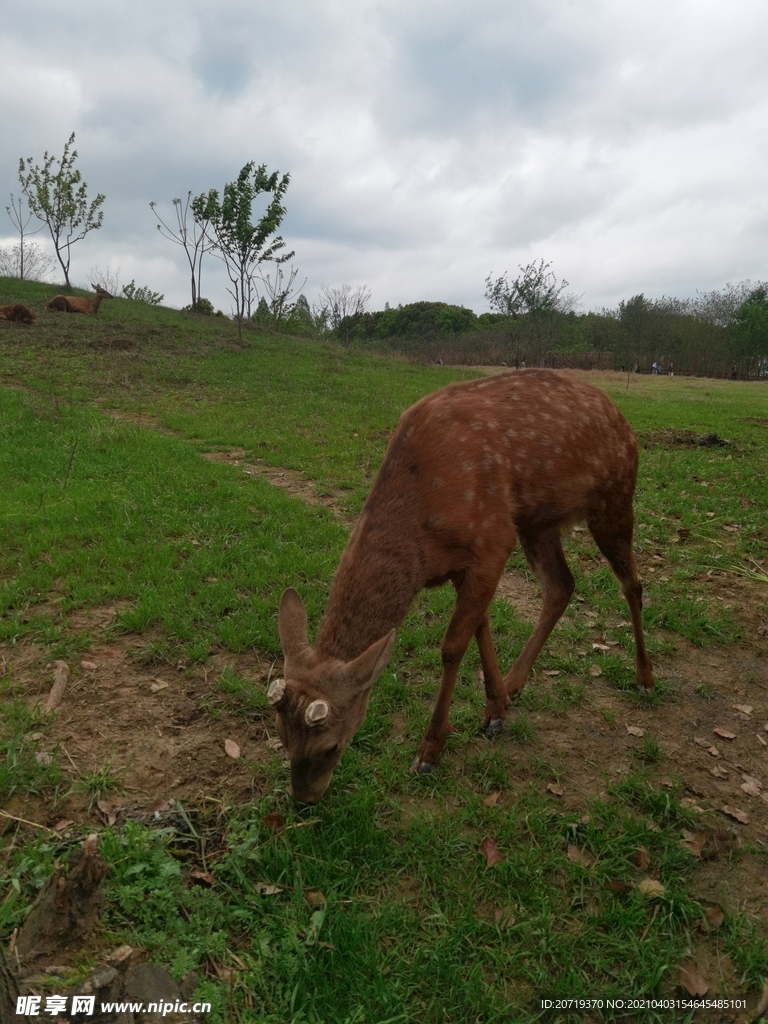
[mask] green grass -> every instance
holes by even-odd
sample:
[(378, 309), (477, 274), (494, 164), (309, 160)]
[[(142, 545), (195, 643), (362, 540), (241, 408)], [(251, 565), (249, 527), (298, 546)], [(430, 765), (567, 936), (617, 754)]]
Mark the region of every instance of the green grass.
[[(436, 776), (414, 780), (406, 769), (430, 715), (440, 666), (439, 644), (453, 601), (449, 588), (420, 594), (399, 634), (396, 654), (372, 695), (370, 712), (318, 809), (298, 813), (287, 799), (285, 763), (275, 753), (263, 798), (252, 806), (217, 810), (189, 808), (164, 830), (132, 825), (103, 831), (103, 850), (112, 867), (108, 883), (107, 938), (144, 947), (179, 977), (192, 968), (207, 970), (199, 994), (213, 1003), (216, 1021), (309, 1024), (470, 1021), (536, 1020), (541, 997), (667, 993), (702, 910), (690, 894), (697, 861), (679, 845), (680, 828), (696, 828), (697, 815), (648, 776), (661, 754), (652, 735), (636, 751), (636, 774), (579, 814), (554, 809), (528, 779), (558, 780), (557, 758), (535, 758), (521, 777), (518, 760), (536, 735), (537, 712), (565, 715), (583, 702), (595, 663), (626, 702), (635, 701), (631, 637), (618, 587), (587, 534), (578, 532), (566, 542), (578, 593), (535, 668), (561, 672), (554, 685), (527, 688), (508, 730), (512, 752), (474, 741), (483, 705), (474, 646), (462, 665), (451, 715), (448, 755)], [(40, 645), (41, 660), (84, 653), (95, 638), (72, 623), (76, 611), (110, 603), (120, 608), (113, 630), (128, 636), (138, 659), (204, 664), (213, 650), (279, 655), (276, 614), (281, 589), (294, 584), (307, 604), (311, 634), (319, 622), (348, 529), (328, 510), (309, 506), (239, 469), (201, 459), (200, 452), (237, 449), (244, 459), (299, 470), (351, 514), (359, 510), (401, 409), (459, 374), (346, 351), (313, 341), (251, 334), (238, 346), (235, 325), (120, 300), (104, 303), (97, 319), (44, 313), (44, 301), (57, 289), (0, 280), (0, 302), (25, 301), (41, 316), (33, 329), (0, 324), (2, 380), (25, 388), (0, 388), (0, 643)], [(609, 386), (644, 442), (636, 506), (649, 648), (656, 659), (684, 640), (699, 646), (736, 644), (743, 635), (740, 614), (710, 596), (707, 573), (766, 563), (768, 497), (764, 386), (659, 378)], [(0, 799), (57, 796), (58, 763), (38, 764), (32, 733), (39, 723), (8, 675), (0, 698)], [(0, 860), (0, 885), (21, 898), (3, 905), (3, 939), (18, 922), (53, 864), (79, 836), (8, 842)], [(747, 987), (757, 986), (765, 968), (765, 942), (746, 917), (735, 915), (714, 944), (737, 965)], [(228, 668), (212, 682), (205, 713), (261, 713), (266, 697)], [(490, 613), (500, 661), (509, 666), (533, 628), (505, 602), (494, 602)], [(660, 447), (653, 431), (670, 428), (722, 435), (729, 445), (713, 449)], [(637, 847), (644, 846), (665, 893), (653, 901), (637, 890)], [(122, 780), (106, 765), (80, 781), (93, 799)], [(109, 416), (104, 406), (155, 419), (175, 435)], [(490, 869), (477, 848), (485, 836), (494, 836), (503, 860)], [(590, 648), (596, 627), (616, 645), (600, 656)], [(194, 883), (195, 866), (214, 874), (214, 888)], [(404, 720), (405, 743), (392, 743), (395, 715)], [(216, 980), (213, 965), (233, 971), (231, 985)], [(274, 811), (283, 817), (277, 833), (261, 820)], [(503, 792), (504, 804), (488, 808), (482, 798)], [(325, 903), (307, 903), (307, 892), (323, 892)], [(528, 573), (519, 551), (509, 568)], [(668, 699), (661, 679), (655, 701)], [(262, 883), (282, 890), (265, 896)]]

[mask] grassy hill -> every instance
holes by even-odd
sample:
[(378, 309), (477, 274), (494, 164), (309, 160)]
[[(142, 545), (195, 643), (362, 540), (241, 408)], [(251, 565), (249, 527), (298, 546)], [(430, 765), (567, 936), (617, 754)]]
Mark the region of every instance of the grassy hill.
[[(67, 984), (83, 975), (120, 941), (142, 948), (177, 977), (198, 970), (200, 994), (214, 1003), (210, 1020), (307, 1024), (538, 1020), (543, 998), (687, 997), (680, 970), (691, 961), (715, 994), (756, 1000), (766, 968), (759, 799), (741, 792), (743, 775), (765, 781), (757, 732), (768, 719), (765, 682), (766, 455), (765, 385), (585, 374), (615, 397), (641, 438), (637, 550), (648, 603), (645, 620), (660, 687), (651, 702), (634, 694), (631, 637), (616, 584), (587, 534), (575, 530), (566, 543), (578, 590), (497, 743), (475, 736), (483, 705), (476, 649), (464, 660), (451, 715), (453, 728), (439, 773), (425, 780), (406, 770), (430, 714), (440, 668), (439, 644), (453, 600), (449, 587), (420, 595), (398, 636), (395, 656), (374, 691), (368, 717), (318, 808), (297, 810), (286, 795), (287, 776), (264, 693), (281, 662), (275, 615), (282, 588), (296, 585), (306, 602), (313, 636), (347, 535), (403, 408), (462, 373), (376, 357), (325, 342), (246, 331), (240, 345), (234, 323), (118, 299), (104, 302), (96, 318), (44, 311), (55, 287), (0, 279), (0, 304), (21, 300), (39, 314), (33, 327), (0, 322), (0, 705), (0, 795), (6, 827), (0, 849), (1, 941), (18, 925), (52, 864), (97, 829), (110, 867), (104, 925), (68, 969)], [(491, 617), (499, 659), (506, 670), (529, 636), (539, 607), (536, 585), (516, 551)], [(59, 710), (42, 713), (53, 658), (65, 659), (73, 674)], [(225, 753), (224, 740), (236, 737), (243, 754), (236, 761)], [(723, 805), (748, 811), (746, 823), (723, 814)], [(161, 798), (167, 810), (138, 814)], [(733, 740), (713, 738), (715, 727), (733, 732)], [(604, 1004), (592, 1016), (613, 1020)], [(491, 838), (502, 858), (487, 857)]]

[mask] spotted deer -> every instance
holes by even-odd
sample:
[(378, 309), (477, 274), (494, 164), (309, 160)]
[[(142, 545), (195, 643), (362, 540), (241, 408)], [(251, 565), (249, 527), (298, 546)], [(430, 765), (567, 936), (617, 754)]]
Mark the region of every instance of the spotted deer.
[[(450, 581), (456, 590), (455, 608), (442, 642), (442, 678), (432, 717), (411, 769), (426, 774), (438, 764), (446, 739), (450, 703), (460, 663), (474, 634), (478, 644), (484, 677), (485, 707), (481, 728), (489, 739), (502, 729), (508, 700), (520, 692), (540, 650), (570, 601), (575, 585), (560, 542), (562, 529), (584, 519), (617, 578), (630, 609), (635, 646), (636, 681), (641, 691), (652, 691), (654, 680), (642, 633), (641, 592), (633, 550), (633, 503), (639, 450), (632, 430), (613, 402), (600, 390), (554, 370), (530, 369), (450, 385), (422, 399), (402, 414), (373, 487), (339, 564), (314, 646), (309, 646), (306, 611), (296, 590), (287, 588), (281, 599), (278, 623), (284, 658), (283, 678), (272, 681), (267, 698), (276, 710), (276, 728), (290, 759), (291, 792), (296, 802), (316, 803), (328, 787), (332, 772), (365, 717), (372, 687), (391, 656), (396, 632), (417, 593)], [(489, 606), (517, 538), (542, 589), (543, 605), (535, 630), (508, 673), (502, 677), (491, 637)]]
[(79, 296), (56, 295), (46, 303), (46, 309), (65, 312), (95, 315), (104, 299), (112, 299), (112, 295), (99, 285), (93, 286), (96, 293), (94, 298), (90, 299)]

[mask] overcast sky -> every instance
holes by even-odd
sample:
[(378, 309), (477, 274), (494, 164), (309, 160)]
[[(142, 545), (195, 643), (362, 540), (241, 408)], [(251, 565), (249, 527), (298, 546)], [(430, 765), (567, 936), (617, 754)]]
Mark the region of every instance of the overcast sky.
[[(543, 257), (582, 299), (581, 309), (600, 308), (636, 294), (685, 297), (746, 278), (768, 279), (768, 59), (768, 5), (762, 0), (479, 0), (300, 0), (282, 4), (260, 0), (113, 0), (108, 4), (94, 0), (0, 0), (0, 200), (18, 192), (18, 157), (59, 153), (72, 130), (89, 191), (106, 193), (104, 227), (74, 247), (72, 280), (85, 285), (95, 264), (164, 293), (170, 305), (190, 302), (184, 255), (156, 232), (149, 200), (170, 217), (173, 197), (224, 187), (250, 159), (291, 175), (283, 232), (311, 302), (322, 285), (369, 285), (375, 308), (422, 299), (451, 301), (485, 311), (484, 278)], [(203, 294), (229, 312), (222, 273), (210, 257), (203, 272)], [(12, 229), (3, 212), (0, 240), (12, 241)]]

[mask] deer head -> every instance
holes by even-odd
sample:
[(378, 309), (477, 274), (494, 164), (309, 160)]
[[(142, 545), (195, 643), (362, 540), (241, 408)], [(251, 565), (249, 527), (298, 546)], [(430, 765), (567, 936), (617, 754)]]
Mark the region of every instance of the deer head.
[(314, 804), (321, 798), (328, 786), (334, 769), (365, 717), (372, 687), (388, 662), (396, 636), (393, 629), (351, 662), (345, 662), (320, 654), (308, 644), (306, 611), (297, 592), (290, 587), (283, 594), (277, 623), (284, 655), (284, 678), (273, 681), (268, 692), (268, 700), (276, 711), (276, 729), (290, 759), (291, 793), (296, 802)]

